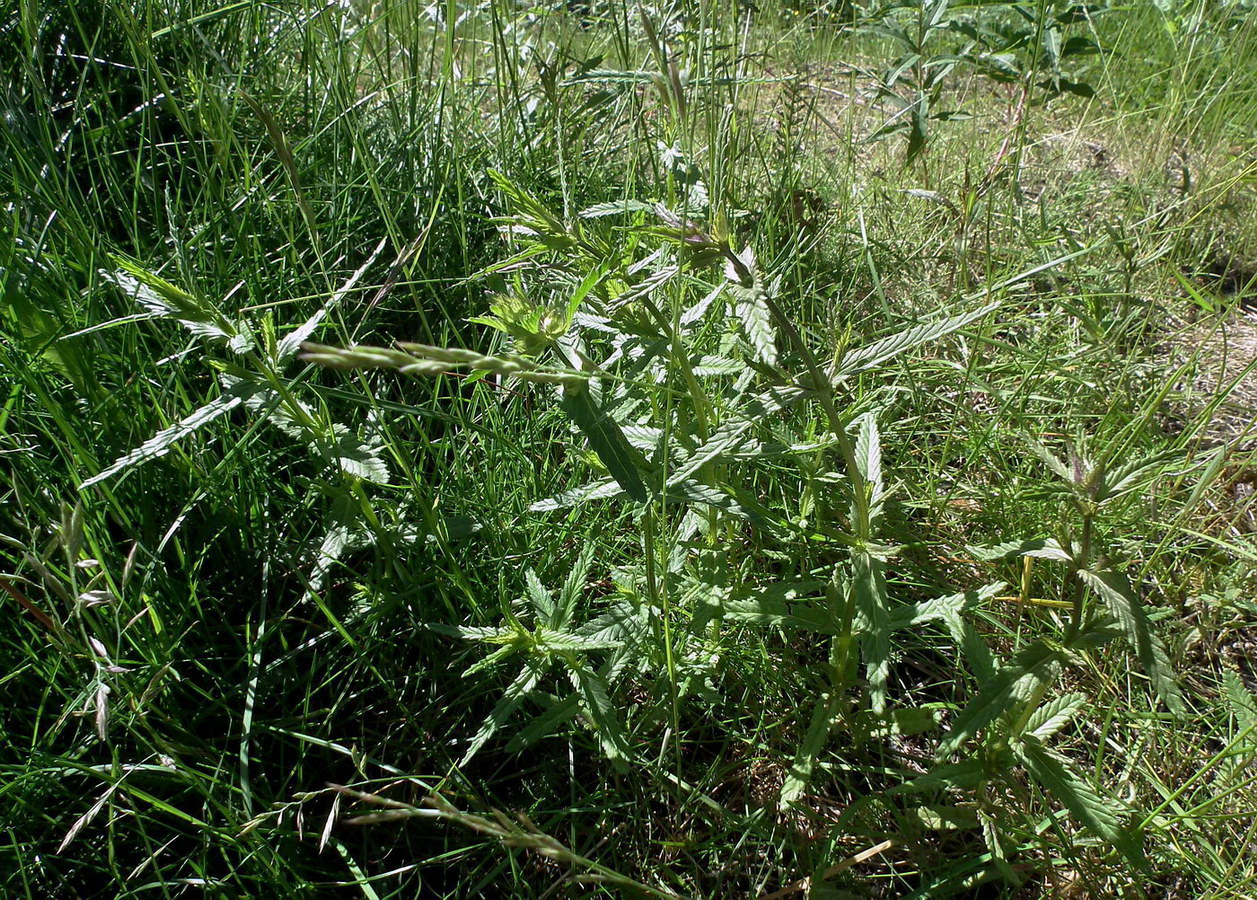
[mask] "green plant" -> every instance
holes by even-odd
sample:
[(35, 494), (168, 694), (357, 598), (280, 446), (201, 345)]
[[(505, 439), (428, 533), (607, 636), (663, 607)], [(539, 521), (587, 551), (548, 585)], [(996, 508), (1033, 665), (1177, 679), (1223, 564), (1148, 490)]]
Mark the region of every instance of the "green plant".
[[(652, 224), (641, 211), (617, 240), (592, 228), (604, 209), (566, 222), (518, 186), (494, 174), (513, 210), (499, 221), (525, 240), (514, 258), (535, 261), (532, 279), (480, 321), (506, 335), (518, 355), (493, 356), (408, 343), (392, 349), (306, 345), (305, 359), (340, 368), (388, 368), (422, 378), (463, 367), (551, 390), (592, 453), (574, 453), (605, 475), (532, 506), (540, 514), (622, 497), (642, 522), (642, 565), (622, 570), (610, 610), (588, 625), (574, 629), (572, 619), (592, 547), (589, 543), (557, 603), (529, 572), (527, 595), (536, 623), (530, 630), (509, 607), (500, 628), (435, 627), (462, 638), (503, 645), (467, 674), (521, 653), (525, 665), (470, 745), (464, 762), (495, 733), (556, 661), (567, 669), (575, 693), (567, 698), (544, 695), (543, 709), (520, 735), (527, 741), (580, 712), (614, 761), (629, 759), (628, 738), (610, 700), (618, 671), (663, 663), (670, 720), (719, 664), (721, 627), (750, 624), (799, 631), (828, 640), (826, 676), (779, 797), (784, 810), (801, 800), (835, 727), (849, 734), (926, 732), (937, 724), (933, 709), (897, 705), (889, 681), (895, 632), (936, 620), (945, 624), (978, 681), (977, 693), (937, 745), (938, 768), (887, 795), (941, 786), (980, 790), (1016, 763), (1081, 822), (1133, 861), (1140, 861), (1140, 837), (1124, 829), (1121, 810), (1045, 744), (1083, 707), (1083, 695), (1048, 696), (1061, 670), (1124, 633), (1160, 696), (1177, 712), (1183, 708), (1165, 653), (1129, 581), (1097, 547), (1095, 518), (1101, 508), (1142, 489), (1172, 458), (1160, 456), (1118, 466), (1077, 449), (1066, 464), (1035, 441), (1029, 446), (1067, 486), (1082, 532), (975, 551), (980, 559), (1037, 558), (1065, 563), (1073, 593), (1065, 634), (1033, 640), (1000, 664), (965, 616), (999, 587), (916, 603), (896, 601), (885, 567), (899, 552), (883, 531), (888, 488), (877, 420), (883, 402), (877, 389), (852, 390), (853, 379), (974, 323), (998, 308), (993, 304), (903, 329), (874, 343), (830, 346), (823, 357), (780, 306), (779, 283), (760, 271), (750, 248), (736, 252), (724, 236), (656, 204)], [(769, 461), (796, 485), (773, 504), (757, 497), (755, 467)], [(748, 583), (765, 552), (787, 559), (803, 578)], [(959, 764), (950, 759), (981, 734), (980, 748)], [(712, 286), (703, 276), (718, 264), (724, 279)], [(585, 661), (596, 651), (611, 652), (601, 667)], [(1106, 612), (1090, 609), (1094, 593)], [(1001, 828), (992, 818), (991, 841)]]
[[(579, 21), (566, 7), (407, 3), (17, 2), (0, 13), (0, 214), (0, 685), (0, 892), (5, 895), (550, 896), (1043, 895), (1236, 897), (1253, 886), (1252, 496), (1242, 318), (1200, 283), (1221, 243), (1243, 252), (1252, 183), (1253, 28), (1240, 3), (828, 4), (787, 17), (774, 3), (599, 4)], [(903, 104), (927, 97), (925, 170), (887, 166), (887, 150), (858, 140), (883, 121), (863, 60), (904, 60), (909, 45), (865, 27), (889, 19), (923, 52), (892, 85)], [(1022, 191), (990, 190), (1000, 162), (1015, 153)], [(327, 372), (292, 358), (303, 338), (322, 362), (371, 371)], [(1089, 103), (1053, 101), (1080, 83), (1096, 88)]]
[[(915, 160), (927, 147), (933, 123), (968, 118), (960, 109), (939, 108), (949, 77), (958, 67), (998, 81), (1021, 85), (1023, 106), (1035, 87), (1047, 98), (1067, 93), (1090, 98), (1096, 92), (1088, 82), (1071, 80), (1065, 67), (1077, 57), (1099, 53), (1099, 46), (1089, 35), (1064, 36), (1071, 26), (1087, 23), (1104, 10), (1103, 5), (1053, 2), (978, 4), (970, 15), (953, 9), (950, 0), (932, 0), (928, 2), (896, 5), (860, 26), (869, 33), (890, 39), (900, 54), (878, 74), (879, 94), (897, 107), (893, 115), (869, 137), (872, 141), (898, 132), (907, 134), (907, 161)], [(948, 40), (954, 34), (965, 39), (959, 46)]]

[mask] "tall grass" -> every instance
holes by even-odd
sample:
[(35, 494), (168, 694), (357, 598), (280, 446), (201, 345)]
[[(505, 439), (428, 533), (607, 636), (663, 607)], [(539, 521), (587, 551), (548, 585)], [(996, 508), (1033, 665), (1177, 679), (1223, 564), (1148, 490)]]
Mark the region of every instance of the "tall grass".
[(556, 4), (43, 4), (22, 0), (0, 20), (4, 112), (0, 426), (1, 681), (0, 886), (11, 896), (966, 896), (1245, 896), (1252, 892), (1254, 685), (1249, 423), (1253, 415), (1243, 309), (1253, 296), (1254, 31), (1242, 3), (1190, 2), (1107, 9), (1059, 4)]

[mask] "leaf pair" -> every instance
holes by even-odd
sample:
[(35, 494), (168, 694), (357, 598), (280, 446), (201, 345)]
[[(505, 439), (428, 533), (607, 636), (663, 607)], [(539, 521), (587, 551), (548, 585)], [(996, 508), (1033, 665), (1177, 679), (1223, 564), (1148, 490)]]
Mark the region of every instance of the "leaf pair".
[(588, 657), (592, 652), (617, 650), (625, 645), (622, 616), (602, 616), (580, 626), (574, 622), (592, 559), (592, 544), (588, 545), (569, 574), (557, 599), (529, 569), (525, 574), (525, 598), (534, 626), (530, 628), (508, 609), (504, 623), (496, 628), (456, 626), (434, 623), (427, 626), (431, 631), (500, 647), (468, 670), (469, 676), (513, 657), (521, 657), (521, 668), (471, 740), (458, 765), (467, 765), (485, 744), (506, 724), (528, 698), (536, 694), (545, 678), (557, 667), (566, 676), (572, 691), (568, 698), (548, 700), (549, 708), (525, 727), (521, 733), (526, 741), (538, 739), (581, 712), (587, 717), (605, 755), (621, 768), (632, 755), (624, 729), (610, 697), (609, 681), (615, 670), (611, 663), (595, 666)]

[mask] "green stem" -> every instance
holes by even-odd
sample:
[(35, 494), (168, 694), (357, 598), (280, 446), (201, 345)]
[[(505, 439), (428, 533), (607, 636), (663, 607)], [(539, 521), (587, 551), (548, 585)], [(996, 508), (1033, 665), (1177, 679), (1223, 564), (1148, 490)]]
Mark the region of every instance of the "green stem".
[(1086, 586), (1078, 575), (1079, 570), (1089, 568), (1092, 549), (1094, 522), (1094, 511), (1088, 508), (1082, 509), (1082, 533), (1078, 552), (1072, 572), (1073, 580), (1073, 593), (1070, 622), (1066, 635), (1067, 643), (1077, 636), (1083, 626), (1084, 606)]

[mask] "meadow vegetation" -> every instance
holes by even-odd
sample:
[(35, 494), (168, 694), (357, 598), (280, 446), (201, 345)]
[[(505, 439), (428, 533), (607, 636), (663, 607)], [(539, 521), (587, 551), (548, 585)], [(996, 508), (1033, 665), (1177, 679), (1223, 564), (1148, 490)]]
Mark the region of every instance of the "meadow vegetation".
[(0, 688), (0, 893), (13, 897), (1257, 897), (1257, 461), (1257, 9), (1250, 0), (1158, 0), (1149, 3), (610, 0), (533, 5), (494, 0), (18, 2), (0, 14)]

